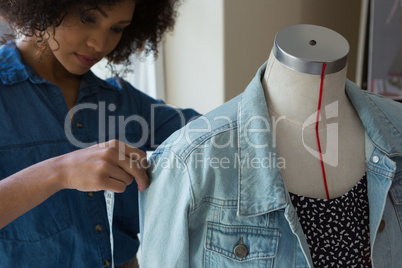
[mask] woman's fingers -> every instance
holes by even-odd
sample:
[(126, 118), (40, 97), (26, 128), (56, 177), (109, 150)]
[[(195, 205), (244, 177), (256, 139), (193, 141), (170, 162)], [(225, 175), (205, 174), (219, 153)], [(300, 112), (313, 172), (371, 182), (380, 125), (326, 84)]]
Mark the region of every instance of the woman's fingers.
[(149, 179), (146, 172), (147, 166), (146, 154), (142, 151), (117, 140), (110, 141), (64, 155), (57, 158), (58, 170), (62, 175), (61, 182), (64, 188), (76, 189), (82, 191), (88, 191), (111, 190), (117, 192), (123, 192), (127, 186), (132, 183), (134, 177), (140, 191), (144, 190), (149, 184)]
[(121, 168), (127, 174), (131, 175), (130, 179), (122, 174), (116, 174), (122, 177), (110, 175), (111, 177), (122, 180), (122, 181), (131, 183), (133, 176), (137, 183), (139, 191), (141, 191), (148, 187), (149, 183), (149, 179), (146, 171), (148, 163), (147, 162), (146, 153), (136, 148), (126, 144), (117, 140), (113, 140), (99, 145), (100, 148), (104, 147), (104, 158), (113, 163), (117, 166)]
[(147, 170), (148, 164), (147, 160), (146, 153), (136, 148), (126, 145), (124, 152), (120, 152), (121, 157), (125, 156), (125, 161), (120, 162), (122, 168), (128, 173), (132, 175), (135, 179), (138, 186), (138, 190), (142, 191), (149, 186), (149, 178), (147, 174)]
[(128, 185), (124, 182), (115, 178), (110, 177), (108, 178), (104, 178), (102, 183), (103, 187), (105, 190), (109, 190), (114, 192), (121, 193), (125, 191), (127, 186)]
[(122, 183), (126, 186), (127, 186), (132, 183), (133, 179), (132, 175), (128, 173), (123, 169), (120, 166), (112, 164), (108, 162), (105, 162), (104, 167), (104, 172), (102, 172), (102, 178), (108, 178), (120, 181)]

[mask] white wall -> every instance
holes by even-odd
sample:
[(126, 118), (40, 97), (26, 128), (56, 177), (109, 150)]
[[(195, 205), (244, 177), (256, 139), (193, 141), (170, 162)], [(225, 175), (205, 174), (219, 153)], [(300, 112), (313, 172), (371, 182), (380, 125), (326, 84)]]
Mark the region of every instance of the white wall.
[(185, 0), (180, 9), (180, 16), (175, 28), (175, 32), (167, 37), (165, 49), (166, 85), (167, 102), (180, 107), (192, 107), (203, 113), (212, 109), (242, 92), (254, 76), (261, 64), (267, 60), (274, 41), (275, 34), (283, 28), (290, 25), (303, 23), (320, 25), (335, 30), (346, 38), (349, 42), (351, 47), (348, 64), (348, 78), (355, 81), (359, 40), (361, 2), (367, 0), (228, 0)]
[(326, 27), (336, 31), (347, 39), (351, 47), (348, 62), (348, 78), (354, 81), (355, 79), (359, 32), (360, 22), (361, 2), (365, 0), (254, 0), (225, 0), (224, 10), (225, 58), (225, 101), (226, 101), (241, 93), (254, 76), (261, 64), (266, 61), (273, 46), (276, 33), (285, 27), (296, 24), (314, 24)]
[(168, 34), (165, 44), (165, 77), (167, 93), (166, 101), (170, 104), (183, 108), (191, 107), (202, 113), (204, 113), (218, 106), (224, 102), (224, 58), (223, 51), (224, 47), (223, 22), (223, 0), (185, 0), (179, 10), (179, 16), (174, 33)]

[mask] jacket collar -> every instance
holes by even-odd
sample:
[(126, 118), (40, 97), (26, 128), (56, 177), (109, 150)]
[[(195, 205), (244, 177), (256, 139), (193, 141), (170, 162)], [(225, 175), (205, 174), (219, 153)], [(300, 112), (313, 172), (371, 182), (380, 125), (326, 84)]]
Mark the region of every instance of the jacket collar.
[[(286, 190), (281, 174), (280, 167), (281, 163), (278, 158), (271, 127), (271, 122), (266, 104), (263, 87), (261, 82), (267, 63), (265, 63), (258, 71), (256, 75), (244, 92), (238, 105), (238, 133), (239, 143), (238, 147), (239, 163), (238, 215), (247, 217), (263, 214), (287, 207), (290, 202), (290, 197)], [(402, 112), (399, 104), (373, 94), (366, 92), (347, 79), (346, 84), (346, 92), (358, 114), (366, 130), (367, 135), (378, 149), (388, 156), (402, 155), (402, 121), (397, 119), (394, 108)], [(390, 118), (393, 113), (394, 117)]]
[(267, 62), (258, 70), (257, 74), (245, 90), (238, 105), (238, 131), (239, 145), (238, 149), (239, 163), (238, 216), (255, 216), (286, 207), (289, 202), (289, 197), (288, 197), (278, 164), (277, 154), (273, 138), (270, 119), (268, 113), (261, 81)]
[[(51, 83), (38, 75), (30, 65), (23, 61), (14, 42), (9, 42), (4, 45), (0, 47), (0, 82), (6, 85), (12, 85), (20, 83), (24, 81), (29, 80), (35, 84), (46, 83)], [(119, 89), (100, 79), (91, 72), (93, 71), (89, 71), (83, 76), (81, 88), (83, 95), (92, 94), (98, 92), (100, 87), (109, 90), (118, 91)]]
[(361, 120), (365, 128), (367, 135), (376, 147), (382, 152), (389, 157), (398, 156), (402, 156), (402, 122), (401, 118), (402, 112), (402, 106), (398, 103), (384, 97), (363, 91), (356, 85), (347, 79), (346, 84), (346, 92)]

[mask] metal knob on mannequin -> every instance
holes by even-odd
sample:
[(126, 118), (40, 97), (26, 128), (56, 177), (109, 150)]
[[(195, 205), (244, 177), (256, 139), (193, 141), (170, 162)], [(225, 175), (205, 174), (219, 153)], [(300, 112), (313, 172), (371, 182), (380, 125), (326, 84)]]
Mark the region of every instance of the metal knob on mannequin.
[(329, 74), (337, 72), (343, 69), (346, 65), (350, 48), (347, 40), (343, 36), (332, 30), (321, 26), (304, 24), (290, 26), (283, 29), (276, 35), (273, 49), (273, 53), (277, 60), (292, 69), (304, 73), (317, 75), (321, 74), (323, 62), (327, 64), (325, 74)]

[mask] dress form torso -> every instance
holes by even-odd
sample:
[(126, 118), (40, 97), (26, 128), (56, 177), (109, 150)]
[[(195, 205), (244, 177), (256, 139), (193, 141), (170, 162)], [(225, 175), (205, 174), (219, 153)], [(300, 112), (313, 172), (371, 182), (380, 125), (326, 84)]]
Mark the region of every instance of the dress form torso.
[(281, 171), (286, 187), (290, 192), (304, 196), (318, 198), (327, 198), (324, 185), (321, 164), (319, 157), (315, 126), (320, 92), (321, 74), (323, 63), (327, 64), (323, 85), (322, 101), (320, 114), (319, 133), (328, 188), (330, 198), (338, 197), (349, 191), (362, 177), (365, 171), (364, 143), (365, 131), (357, 114), (350, 102), (345, 92), (346, 72), (346, 60), (349, 50), (349, 46), (344, 38), (334, 31), (322, 27), (311, 25), (295, 25), (284, 29), (277, 34), (274, 47), (269, 58), (267, 67), (263, 80), (264, 90), (275, 137), (278, 156), (285, 160), (285, 167)]

